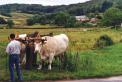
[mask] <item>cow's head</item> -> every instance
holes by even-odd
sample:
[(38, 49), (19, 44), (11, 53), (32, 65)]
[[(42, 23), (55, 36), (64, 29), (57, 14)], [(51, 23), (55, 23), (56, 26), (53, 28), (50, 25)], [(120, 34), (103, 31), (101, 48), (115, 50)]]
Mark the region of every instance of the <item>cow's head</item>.
[(45, 45), (47, 41), (46, 37), (41, 37), (41, 39), (36, 39), (34, 43), (35, 47), (35, 52), (40, 52), (42, 47), (43, 47), (44, 43)]

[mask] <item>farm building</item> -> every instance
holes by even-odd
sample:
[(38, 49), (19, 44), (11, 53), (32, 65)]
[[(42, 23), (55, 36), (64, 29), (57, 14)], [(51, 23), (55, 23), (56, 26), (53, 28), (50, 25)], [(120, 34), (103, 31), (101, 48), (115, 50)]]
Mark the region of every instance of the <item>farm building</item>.
[(84, 16), (75, 16), (76, 20), (81, 22), (85, 22), (89, 21), (89, 18), (87, 16), (83, 15)]

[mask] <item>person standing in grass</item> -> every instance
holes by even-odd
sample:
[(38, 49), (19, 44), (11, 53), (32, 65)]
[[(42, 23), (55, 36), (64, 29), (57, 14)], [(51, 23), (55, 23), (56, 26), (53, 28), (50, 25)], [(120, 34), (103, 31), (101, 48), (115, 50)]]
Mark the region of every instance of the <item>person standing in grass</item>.
[(22, 81), (22, 76), (20, 67), (19, 62), (19, 57), (21, 49), (21, 46), (19, 41), (15, 40), (15, 34), (10, 34), (10, 43), (7, 45), (6, 50), (6, 51), (9, 55), (9, 64), (10, 76), (10, 80), (11, 82), (15, 82), (14, 73), (14, 63), (16, 67), (16, 70), (19, 82), (20, 81)]

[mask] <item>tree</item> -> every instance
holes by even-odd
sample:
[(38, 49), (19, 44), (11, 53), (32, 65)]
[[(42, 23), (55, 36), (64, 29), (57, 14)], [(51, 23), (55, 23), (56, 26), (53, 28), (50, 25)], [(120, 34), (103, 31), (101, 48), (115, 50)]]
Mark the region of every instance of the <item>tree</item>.
[(100, 11), (103, 12), (109, 8), (112, 7), (113, 3), (109, 1), (107, 1), (105, 0), (102, 4)]
[(26, 20), (28, 26), (29, 25), (33, 25), (37, 23), (40, 24), (49, 24), (49, 18), (48, 20), (47, 15), (34, 15), (34, 16), (29, 18), (29, 19)]
[(12, 28), (14, 24), (13, 20), (9, 20), (11, 19), (7, 20), (7, 24), (9, 28)]
[(108, 26), (113, 26), (120, 25), (122, 22), (122, 11), (117, 8), (111, 8), (109, 9), (104, 13), (102, 21), (103, 25)]
[(76, 18), (73, 16), (69, 16), (65, 25), (65, 27), (75, 27), (76, 25)]
[(59, 26), (70, 27), (74, 27), (76, 22), (76, 20), (74, 16), (70, 16), (69, 14), (64, 12), (59, 12), (61, 13), (57, 13), (54, 19), (54, 24), (58, 25)]
[(116, 7), (122, 10), (122, 0), (118, 0), (117, 2), (117, 6)]
[(0, 17), (0, 24), (7, 24), (7, 22), (3, 19), (5, 18)]

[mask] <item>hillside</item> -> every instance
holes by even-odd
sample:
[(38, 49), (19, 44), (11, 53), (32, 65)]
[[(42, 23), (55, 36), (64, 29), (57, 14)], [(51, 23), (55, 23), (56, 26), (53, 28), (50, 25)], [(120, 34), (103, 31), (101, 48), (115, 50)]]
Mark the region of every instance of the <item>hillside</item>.
[(14, 12), (12, 11), (27, 13), (37, 14), (41, 14), (45, 13), (48, 14), (52, 13), (61, 12), (59, 11), (67, 12), (73, 15), (81, 15), (89, 13), (93, 12), (91, 13), (99, 12), (103, 12), (107, 9), (113, 6), (118, 6), (118, 2), (120, 5), (120, 2), (122, 2), (121, 0), (93, 0), (83, 3), (74, 4), (68, 5), (52, 6), (45, 6), (34, 4), (29, 5), (31, 4), (14, 4), (0, 5), (0, 12)]

